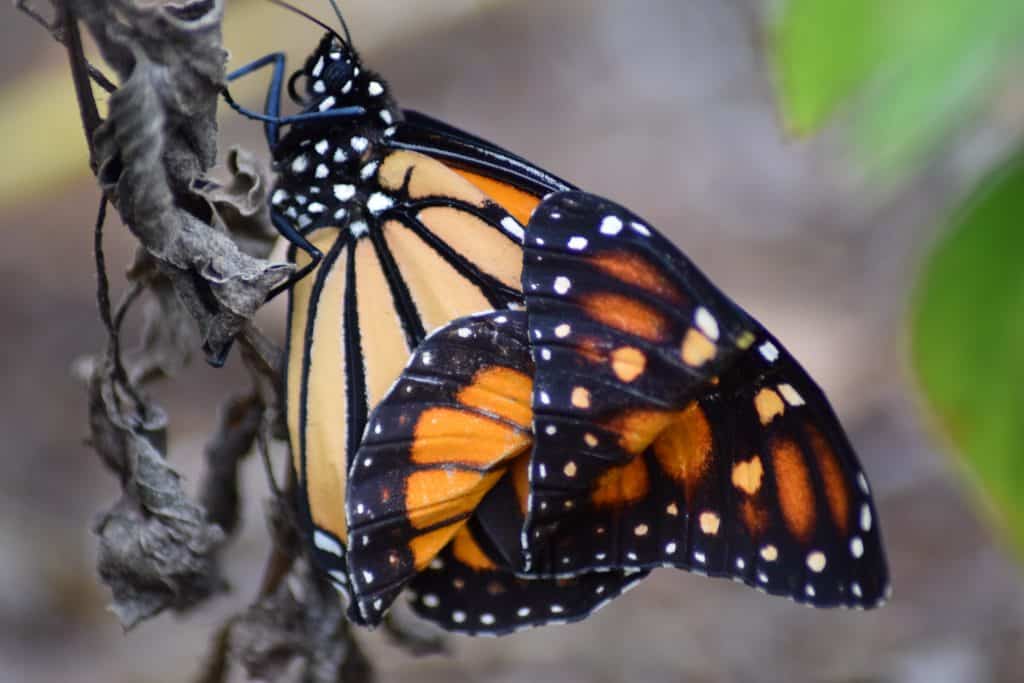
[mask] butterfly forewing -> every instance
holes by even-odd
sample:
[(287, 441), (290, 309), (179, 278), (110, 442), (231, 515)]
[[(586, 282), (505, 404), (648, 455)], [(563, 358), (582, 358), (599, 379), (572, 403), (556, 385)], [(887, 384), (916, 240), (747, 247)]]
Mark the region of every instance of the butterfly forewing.
[(531, 541), (544, 535), (548, 526), (574, 505), (572, 499), (548, 488), (545, 481), (551, 472), (566, 472), (577, 492), (588, 489), (610, 464), (626, 464), (643, 452), (686, 403), (692, 399), (752, 341), (752, 321), (726, 298), (676, 249), (637, 216), (609, 201), (580, 192), (565, 192), (548, 197), (529, 222), (523, 276), (531, 339), (538, 368), (535, 395), (538, 449), (550, 456), (535, 461), (529, 476), (540, 494), (530, 512)]
[[(750, 585), (817, 605), (874, 606), (885, 594), (888, 580), (874, 510), (863, 471), (824, 395), (780, 344), (715, 288), (669, 243), (647, 225), (610, 201), (570, 192), (546, 198), (528, 227), (524, 282), (536, 370), (534, 399), (536, 440), (530, 470), (531, 495), (524, 538), (528, 571), (541, 575), (576, 574), (602, 568), (671, 566), (740, 579)], [(605, 309), (590, 304), (610, 293), (619, 296)], [(608, 252), (620, 255), (615, 266), (604, 265)]]

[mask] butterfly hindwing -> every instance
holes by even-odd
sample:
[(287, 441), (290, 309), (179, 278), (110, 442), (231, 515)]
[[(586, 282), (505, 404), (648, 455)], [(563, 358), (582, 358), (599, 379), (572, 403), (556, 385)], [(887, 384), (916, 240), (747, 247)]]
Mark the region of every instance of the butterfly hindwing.
[[(889, 580), (865, 474), (823, 393), (776, 339), (717, 290), (665, 239), (622, 207), (582, 193), (560, 193), (545, 200), (528, 226), (524, 281), (536, 369), (534, 402), (536, 442), (530, 469), (531, 496), (524, 539), (529, 571), (541, 575), (577, 574), (603, 568), (672, 566), (736, 579), (770, 592), (818, 605), (875, 606), (884, 596)], [(610, 292), (622, 297), (613, 308), (595, 306)], [(609, 252), (619, 255), (616, 267), (602, 266)], [(686, 348), (700, 334), (700, 354)], [(567, 324), (568, 334), (550, 333)], [(696, 368), (687, 360), (704, 359)]]
[(448, 631), (465, 634), (498, 636), (531, 627), (580, 621), (646, 577), (647, 571), (629, 571), (619, 570), (591, 572), (575, 577), (556, 579), (521, 578), (503, 567), (493, 550), (486, 548), (485, 535), (474, 520), (460, 529), (452, 543), (444, 548), (427, 568), (418, 574), (410, 585), (413, 609), (421, 616)]
[(419, 346), (399, 380), (373, 412), (350, 472), (347, 502), (350, 540), (348, 560), (361, 613), (369, 623), (376, 623), (404, 585), (427, 566), (462, 529), (489, 490), (502, 479), (514, 459), (526, 455), (532, 445), (530, 400), (532, 384), (532, 363), (525, 340), (525, 315), (512, 311), (464, 318), (437, 331)]

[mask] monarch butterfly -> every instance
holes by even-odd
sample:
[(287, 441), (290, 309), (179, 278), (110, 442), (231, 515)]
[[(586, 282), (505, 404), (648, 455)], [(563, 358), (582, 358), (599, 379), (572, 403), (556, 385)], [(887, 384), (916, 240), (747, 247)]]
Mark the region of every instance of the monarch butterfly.
[[(523, 274), (526, 309), (458, 320), (426, 340), (372, 418), (349, 479), (349, 527), (357, 541), (350, 552), (355, 598), (368, 623), (375, 623), (404, 585), (412, 587), (415, 610), (449, 628), (506, 631), (565, 614), (565, 596), (577, 598), (578, 582), (557, 591), (557, 580), (596, 581), (622, 591), (654, 567), (669, 566), (734, 580), (815, 606), (876, 607), (885, 600), (890, 584), (867, 478), (823, 392), (774, 337), (713, 285), (679, 250), (642, 219), (608, 200), (576, 191), (553, 193), (540, 204), (527, 225)], [(464, 590), (495, 578), (521, 576), (519, 599), (536, 598), (521, 609), (504, 600), (500, 612), (483, 600), (467, 619)], [(444, 566), (458, 561), (462, 586), (422, 578), (440, 552)], [(571, 618), (579, 618), (605, 602), (576, 600)]]
[[(230, 81), (266, 66), (274, 67), (264, 114), (248, 111), (224, 94), (235, 110), (263, 122), (278, 178), (270, 200), (272, 222), (292, 244), (288, 256), (299, 267), (286, 287), (289, 292), (286, 393), (286, 412), (294, 467), (299, 485), (299, 507), (314, 559), (342, 592), (347, 594), (345, 496), (349, 465), (364, 432), (368, 413), (398, 377), (410, 353), (434, 329), (468, 314), (522, 304), (520, 283), (523, 225), (542, 196), (571, 185), (494, 145), (427, 116), (398, 107), (385, 80), (363, 66), (345, 28), (345, 37), (299, 9), (279, 3), (319, 24), (327, 32), (302, 67), (287, 82), (287, 92), (302, 111), (291, 116), (280, 116), (285, 61), (282, 53), (271, 54), (228, 75)], [(357, 609), (349, 615), (359, 622)]]

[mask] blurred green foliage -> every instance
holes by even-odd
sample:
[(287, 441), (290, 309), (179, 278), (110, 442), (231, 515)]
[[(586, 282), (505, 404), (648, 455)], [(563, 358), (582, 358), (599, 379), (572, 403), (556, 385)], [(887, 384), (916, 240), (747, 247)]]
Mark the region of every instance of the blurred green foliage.
[(986, 98), (1024, 55), (1024, 3), (1020, 0), (787, 0), (773, 27), (773, 60), (784, 119), (792, 131), (802, 135), (820, 126), (843, 105), (850, 105), (846, 112), (856, 144), (870, 171), (902, 172), (911, 167), (972, 113), (986, 104)]
[(965, 455), (965, 465), (980, 485), (991, 508), (1020, 551), (1024, 552), (1024, 503), (1020, 500), (1024, 484), (1024, 275), (1024, 153), (987, 179), (930, 255), (914, 296), (912, 319), (913, 362), (923, 390), (956, 447)]
[[(813, 131), (842, 109), (856, 148), (871, 170), (890, 180), (910, 170), (972, 114), (981, 110), (1024, 53), (1024, 2), (1018, 0), (787, 0), (773, 28), (773, 54), (784, 120), (795, 134)], [(1024, 147), (1007, 166), (984, 178), (928, 257), (911, 305), (911, 337), (913, 364), (925, 395), (983, 494), (984, 503), (1024, 558), (1024, 403)]]

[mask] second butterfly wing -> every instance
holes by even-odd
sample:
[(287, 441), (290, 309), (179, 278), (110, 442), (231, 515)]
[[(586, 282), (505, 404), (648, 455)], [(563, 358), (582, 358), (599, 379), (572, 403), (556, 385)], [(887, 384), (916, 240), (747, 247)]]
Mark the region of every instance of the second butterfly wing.
[(536, 369), (534, 399), (536, 441), (530, 469), (531, 496), (524, 537), (529, 572), (554, 576), (609, 568), (671, 566), (738, 579), (760, 589), (819, 606), (874, 606), (884, 601), (889, 582), (874, 506), (865, 474), (824, 394), (777, 340), (715, 288), (675, 247), (634, 214), (607, 200), (577, 191), (548, 196), (529, 222), (523, 280)]

